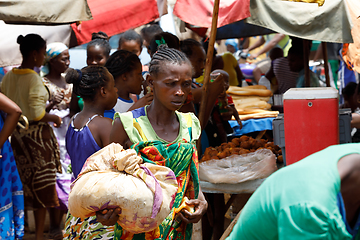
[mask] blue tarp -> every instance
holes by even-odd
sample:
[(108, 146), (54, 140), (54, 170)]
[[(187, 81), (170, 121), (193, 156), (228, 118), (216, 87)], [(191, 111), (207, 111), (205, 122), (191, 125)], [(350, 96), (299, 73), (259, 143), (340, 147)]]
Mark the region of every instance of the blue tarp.
[(238, 38), (249, 37), (253, 36), (266, 35), (275, 32), (271, 30), (266, 28), (251, 24), (245, 22), (245, 20), (241, 20), (241, 21), (226, 25), (217, 29), (217, 34), (216, 39), (221, 39)]
[(274, 129), (272, 123), (275, 118), (263, 118), (259, 119), (250, 119), (242, 122), (243, 127), (240, 130), (239, 126), (240, 127), (236, 120), (230, 120), (229, 123), (234, 130), (234, 135), (232, 136), (239, 136), (253, 132), (261, 131), (266, 130), (270, 130)]

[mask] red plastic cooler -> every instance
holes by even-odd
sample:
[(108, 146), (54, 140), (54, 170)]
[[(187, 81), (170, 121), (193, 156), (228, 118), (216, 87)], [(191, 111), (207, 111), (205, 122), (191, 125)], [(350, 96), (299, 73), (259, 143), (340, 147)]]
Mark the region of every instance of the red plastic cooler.
[(317, 88), (294, 88), (290, 89), (283, 95), (284, 117), (285, 146), (286, 150), (286, 163), (289, 165), (298, 161), (311, 154), (321, 150), (331, 145), (339, 144), (339, 127), (338, 92), (335, 88), (321, 87)]

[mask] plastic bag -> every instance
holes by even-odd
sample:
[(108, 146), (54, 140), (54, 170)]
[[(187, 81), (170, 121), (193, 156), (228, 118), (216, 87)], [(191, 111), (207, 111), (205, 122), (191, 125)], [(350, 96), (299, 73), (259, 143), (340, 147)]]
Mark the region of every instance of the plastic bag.
[(255, 152), (247, 154), (241, 155), (232, 155), (226, 158), (218, 160), (210, 160), (200, 163), (200, 180), (209, 182), (214, 183), (229, 183), (233, 184), (251, 180), (259, 179), (267, 177), (277, 170), (276, 162), (276, 158), (272, 151), (268, 149), (260, 149)]
[(118, 144), (112, 143), (89, 157), (84, 165), (82, 170), (77, 179), (73, 182), (71, 191), (69, 195), (69, 211), (73, 216), (84, 218), (95, 214), (95, 212), (106, 208), (113, 208), (120, 207), (121, 211), (118, 222), (122, 228), (134, 233), (147, 232), (157, 228), (165, 218), (169, 215), (178, 187), (175, 175), (171, 169), (153, 164), (147, 163), (142, 164), (142, 158), (138, 156), (134, 149), (123, 150), (122, 146)]

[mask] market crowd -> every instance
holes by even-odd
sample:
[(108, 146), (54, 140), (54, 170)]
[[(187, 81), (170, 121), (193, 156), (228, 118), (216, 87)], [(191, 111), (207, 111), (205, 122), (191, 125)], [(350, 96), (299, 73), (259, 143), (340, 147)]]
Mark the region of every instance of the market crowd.
[[(94, 33), (91, 41), (87, 45), (87, 66), (81, 69), (70, 69), (69, 47), (60, 42), (48, 43), (38, 34), (19, 35), (17, 41), (23, 58), (20, 66), (14, 68), (5, 75), (1, 82), (0, 105), (0, 144), (1, 148), (0, 171), (0, 239), (22, 239), (26, 224), (26, 211), (34, 211), (36, 240), (44, 239), (45, 217), (48, 211), (50, 218), (49, 239), (191, 239), (193, 223), (199, 222), (209, 206), (199, 185), (199, 168), (197, 154), (201, 154), (209, 146), (217, 146), (226, 141), (229, 130), (228, 120), (234, 118), (241, 127), (241, 121), (231, 97), (225, 93), (229, 86), (242, 86), (244, 78), (238, 62), (238, 46), (232, 41), (227, 42), (229, 52), (219, 55), (215, 51), (212, 71), (217, 76), (209, 83), (207, 99), (202, 103), (203, 87), (200, 80), (204, 71), (208, 42), (206, 38), (201, 41), (190, 39), (180, 40), (174, 34), (163, 32), (157, 24), (142, 28), (140, 34), (132, 29), (121, 34), (117, 51), (112, 54), (108, 36), (102, 32)], [(357, 186), (359, 182), (360, 149), (358, 145), (336, 146), (317, 154), (302, 163), (279, 171), (258, 189), (245, 207), (238, 223), (229, 238), (234, 239), (349, 239), (357, 234), (360, 196)], [(106, 209), (84, 219), (72, 216), (68, 209), (68, 199), (71, 184), (81, 173), (84, 163), (90, 156), (111, 143), (119, 143), (126, 149), (142, 146), (154, 149), (161, 154), (163, 150), (159, 145), (175, 146), (185, 153), (180, 156), (175, 153), (167, 158), (154, 163), (165, 166), (175, 161), (182, 169), (174, 168), (181, 189), (177, 194), (190, 199), (187, 203), (195, 208), (194, 213), (186, 210), (172, 214), (157, 228), (150, 232), (134, 234), (122, 228), (116, 221), (121, 209)], [(255, 81), (260, 83), (266, 78), (275, 92), (282, 93), (292, 87), (305, 87), (302, 42), (280, 34), (275, 34), (247, 48), (245, 53), (266, 43), (261, 53), (268, 53), (267, 61), (260, 64), (254, 70)], [(283, 195), (291, 192), (288, 177), (294, 177), (304, 172), (308, 178), (296, 187), (296, 194), (291, 194), (291, 199)], [(354, 90), (346, 103), (355, 108), (360, 106), (358, 85), (354, 84)], [(148, 65), (142, 65), (139, 57), (144, 45), (152, 59)], [(204, 113), (206, 121), (201, 125), (197, 118), (201, 104), (205, 104)], [(311, 74), (310, 86), (320, 86), (318, 78)], [(313, 158), (322, 158), (316, 167), (305, 163), (312, 162)], [(196, 142), (201, 137), (202, 149), (196, 150)], [(321, 178), (317, 187), (312, 187), (314, 178)], [(175, 201), (173, 208), (179, 207), (180, 202)], [(252, 59), (258, 56), (248, 55)]]

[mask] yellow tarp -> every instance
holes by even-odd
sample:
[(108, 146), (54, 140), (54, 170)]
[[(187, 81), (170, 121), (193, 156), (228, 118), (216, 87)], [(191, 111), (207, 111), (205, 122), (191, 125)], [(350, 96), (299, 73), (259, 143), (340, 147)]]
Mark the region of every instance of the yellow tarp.
[(284, 1), (299, 2), (313, 3), (317, 3), (320, 7), (321, 6), (324, 4), (325, 0), (282, 0)]

